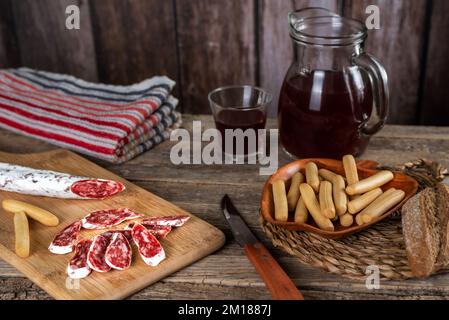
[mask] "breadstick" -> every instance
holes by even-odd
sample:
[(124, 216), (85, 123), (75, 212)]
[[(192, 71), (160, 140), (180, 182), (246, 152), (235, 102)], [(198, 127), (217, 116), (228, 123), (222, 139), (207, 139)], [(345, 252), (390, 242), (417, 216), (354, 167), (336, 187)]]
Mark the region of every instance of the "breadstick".
[[(308, 211), (303, 200), (302, 201), (302, 197), (300, 197), (296, 206), (295, 213), (295, 223), (302, 224), (306, 223), (308, 216)], [(298, 189), (299, 191), (299, 187), (298, 185)]]
[(351, 185), (356, 183), (359, 182), (358, 173), (355, 158), (351, 155), (345, 155), (343, 158), (343, 165), (345, 173), (346, 178), (348, 185)]
[(328, 181), (333, 182), (333, 181), (337, 175), (333, 172), (329, 170), (325, 169), (319, 169), (318, 174), (319, 172), (319, 176), (323, 178), (323, 179)]
[(26, 214), (23, 212), (16, 212), (14, 215), (15, 240), (15, 248), (16, 254), (20, 257), (25, 258), (29, 256), (30, 248), (30, 240), (28, 220)]
[(288, 206), (285, 186), (285, 182), (282, 180), (276, 180), (272, 185), (273, 196), (275, 208), (275, 220), (280, 221), (286, 222), (288, 219)]
[(379, 172), (376, 174), (358, 182), (354, 184), (349, 185), (346, 189), (347, 194), (352, 195), (356, 195), (365, 193), (377, 188), (391, 181), (394, 177), (393, 172), (384, 170)]
[(321, 212), (324, 216), (330, 219), (334, 218), (336, 214), (336, 212), (332, 197), (332, 186), (331, 182), (327, 181), (322, 181), (320, 185), (319, 196), (319, 200)]
[(345, 182), (343, 177), (339, 175), (335, 175), (335, 177), (332, 183), (333, 187), (333, 197), (336, 210), (336, 213), (340, 216), (346, 213), (347, 211), (347, 201), (348, 203), (347, 195), (345, 191)]
[[(343, 157), (343, 161), (342, 161), (345, 173), (346, 180), (349, 186), (350, 185), (359, 182), (359, 180), (357, 168), (355, 158), (351, 155), (347, 155)], [(360, 196), (358, 195), (354, 195), (350, 196), (351, 201), (352, 200), (356, 199)]]
[[(356, 222), (358, 226), (365, 224), (365, 222), (363, 220), (364, 212), (362, 211), (356, 215)], [(391, 188), (376, 199), (376, 200), (387, 195), (387, 196), (396, 190), (395, 188)]]
[(306, 163), (305, 170), (307, 185), (308, 183), (317, 194), (319, 191), (320, 181), (318, 173), (318, 168), (316, 164), (312, 162)]
[(352, 200), (348, 203), (348, 209), (349, 213), (353, 214), (353, 215), (361, 211), (365, 208), (383, 193), (382, 189), (378, 188), (364, 194), (357, 198)]
[(352, 215), (347, 213), (345, 214), (344, 214), (339, 217), (340, 219), (340, 224), (344, 227), (349, 227), (353, 225), (354, 221), (354, 219)]
[(302, 198), (306, 206), (312, 217), (320, 229), (328, 231), (334, 231), (334, 226), (331, 221), (331, 220), (322, 215), (321, 212), (320, 207), (313, 189), (310, 185), (302, 183), (300, 186), (301, 199)]
[(368, 223), (377, 218), (381, 216), (385, 213), (403, 200), (405, 196), (405, 192), (401, 190), (394, 190), (390, 193), (386, 192), (372, 203), (366, 208), (362, 212), (362, 218), (364, 223)]
[(294, 211), (300, 197), (299, 185), (304, 182), (304, 177), (302, 173), (298, 172), (292, 178), (290, 189), (289, 189), (287, 197), (288, 205), (288, 210), (290, 211)]
[(360, 226), (364, 224), (362, 217), (362, 214), (360, 213), (356, 215), (355, 220), (358, 226)]
[(326, 180), (331, 182), (333, 186), (333, 199), (337, 214), (341, 215), (347, 212), (347, 195), (345, 191), (345, 182), (343, 177), (329, 170), (325, 169), (320, 169), (318, 174)]
[(57, 226), (59, 223), (59, 219), (55, 215), (48, 211), (38, 207), (25, 202), (10, 199), (2, 200), (2, 206), (6, 211), (15, 212), (24, 212), (31, 218), (39, 222), (44, 225), (49, 226)]

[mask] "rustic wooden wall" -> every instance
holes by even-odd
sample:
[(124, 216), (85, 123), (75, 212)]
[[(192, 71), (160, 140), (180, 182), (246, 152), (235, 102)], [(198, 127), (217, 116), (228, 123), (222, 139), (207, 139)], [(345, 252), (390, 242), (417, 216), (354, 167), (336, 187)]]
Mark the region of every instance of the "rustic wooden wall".
[(256, 51), (254, 37), (256, 31), (255, 22), (255, 0), (175, 0), (179, 54), (180, 79), (182, 94), (182, 100), (185, 112), (202, 113), (210, 111), (207, 100), (207, 93), (217, 87), (239, 83), (247, 83), (252, 84), (256, 83)]
[(20, 60), (17, 39), (15, 35), (13, 14), (11, 2), (9, 1), (0, 1), (0, 68), (7, 67), (14, 67), (20, 65)]
[[(275, 103), (277, 102), (282, 83), (285, 75), (293, 59), (293, 51), (288, 29), (287, 14), (289, 11), (296, 10), (306, 7), (323, 7), (334, 11), (335, 12), (340, 12), (338, 5), (338, 0), (297, 0), (289, 1), (267, 0), (263, 0), (259, 2), (259, 21), (258, 25), (260, 64), (260, 85), (273, 94)], [(277, 111), (275, 104), (270, 111), (270, 115), (275, 116)]]
[(177, 54), (174, 5), (171, 1), (151, 0), (140, 1), (118, 0), (100, 1), (90, 1), (91, 18), (95, 43), (98, 73), (101, 81), (113, 83), (131, 83), (139, 81), (153, 74), (165, 74), (176, 80), (178, 73)]
[(390, 113), (391, 118), (395, 123), (406, 124), (418, 122), (419, 110), (418, 105), (420, 90), (421, 65), (424, 52), (426, 8), (426, 0), (345, 0), (344, 14), (355, 18), (364, 19), (366, 7), (371, 4), (379, 6), (381, 14), (381, 30), (370, 30), (366, 46), (366, 51), (379, 58), (385, 67), (389, 76), (392, 107)]
[(81, 19), (80, 31), (69, 33), (65, 26), (65, 19), (61, 19), (64, 15), (66, 6), (76, 3), (80, 6), (80, 16), (89, 16), (89, 9), (85, 2), (68, 0), (38, 0), (20, 0), (18, 1), (11, 1), (14, 21), (15, 33), (20, 53), (20, 60), (22, 65), (52, 71), (73, 74), (94, 81), (98, 80), (94, 47), (93, 34), (90, 19)]
[[(449, 9), (449, 2), (445, 0), (38, 0), (0, 0), (0, 67), (26, 66), (58, 72), (69, 73), (88, 80), (119, 84), (134, 83), (155, 74), (166, 74), (178, 82), (176, 94), (181, 98), (183, 112), (208, 113), (207, 92), (218, 86), (243, 83), (259, 85), (273, 93), (275, 97), (270, 114), (275, 117), (278, 93), (285, 73), (292, 59), (292, 49), (288, 34), (287, 11), (310, 6), (326, 7), (347, 16), (364, 19), (366, 5), (375, 4), (381, 8), (381, 30), (370, 31), (366, 49), (382, 61), (390, 76), (392, 104), (389, 123), (449, 125), (449, 99), (446, 93), (449, 81), (449, 43), (446, 39), (449, 31), (449, 20), (444, 16)], [(65, 6), (76, 3), (81, 9), (81, 30), (65, 30)]]
[(449, 12), (449, 1), (445, 0), (434, 0), (428, 25), (430, 32), (427, 47), (427, 53), (424, 60), (423, 68), (424, 72), (423, 77), (423, 88), (421, 105), (420, 123), (423, 124), (431, 123), (437, 125), (448, 125), (449, 113), (449, 94), (448, 90), (449, 84), (449, 43), (448, 39), (449, 25), (449, 19), (446, 17)]

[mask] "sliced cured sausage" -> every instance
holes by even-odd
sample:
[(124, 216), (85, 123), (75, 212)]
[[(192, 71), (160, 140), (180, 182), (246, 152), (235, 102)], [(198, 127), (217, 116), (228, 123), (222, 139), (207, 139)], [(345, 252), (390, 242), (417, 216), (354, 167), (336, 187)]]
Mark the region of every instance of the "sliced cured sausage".
[(108, 180), (77, 176), (59, 172), (46, 170), (42, 170), (5, 163), (0, 163), (0, 190), (32, 195), (72, 199), (102, 199), (117, 194), (125, 189), (124, 185), (119, 182)]
[(127, 229), (117, 229), (109, 230), (101, 234), (111, 241), (114, 234), (115, 233), (120, 233), (125, 236), (127, 240), (131, 243), (132, 241), (132, 234), (131, 229)]
[[(144, 220), (139, 223), (141, 224), (145, 227), (157, 238), (164, 238), (169, 234), (172, 229), (173, 228), (169, 226), (153, 225), (149, 224), (145, 224)], [(126, 228), (127, 230), (131, 230), (134, 225), (134, 223), (130, 223)]]
[(74, 183), (71, 187), (71, 191), (75, 194), (83, 198), (92, 199), (103, 199), (119, 193), (124, 190), (124, 185), (118, 182), (110, 180), (96, 179), (91, 179), (89, 180), (81, 180)]
[(144, 219), (141, 223), (142, 224), (146, 226), (151, 225), (168, 226), (175, 227), (179, 227), (185, 224), (190, 218), (190, 216), (184, 215), (176, 215), (178, 216), (172, 215), (174, 216), (153, 217)]
[(79, 241), (75, 246), (75, 255), (71, 259), (68, 264), (67, 268), (67, 272), (69, 277), (75, 279), (79, 279), (87, 277), (91, 273), (91, 269), (87, 263), (87, 255), (93, 240), (88, 239), (84, 239)]
[(111, 227), (119, 224), (127, 220), (136, 219), (142, 217), (143, 215), (136, 213), (131, 210), (127, 208), (122, 208), (120, 209), (112, 209), (96, 211), (88, 215), (81, 220), (83, 228), (88, 229), (103, 229)]
[(81, 222), (77, 221), (68, 226), (61, 231), (57, 234), (52, 242), (49, 247), (49, 251), (55, 254), (66, 254), (72, 252), (80, 231), (81, 227)]
[(164, 238), (171, 232), (172, 228), (171, 226), (155, 225), (144, 225), (150, 232), (158, 238)]
[(132, 258), (132, 250), (130, 245), (126, 237), (121, 233), (118, 232), (113, 234), (112, 240), (107, 248), (105, 255), (105, 261), (111, 268), (119, 270), (123, 270), (129, 268), (131, 264)]
[(106, 262), (105, 258), (105, 254), (110, 242), (107, 238), (101, 235), (96, 235), (93, 239), (92, 243), (89, 249), (87, 256), (87, 263), (90, 268), (95, 271), (100, 272), (108, 272), (111, 268)]
[(137, 247), (140, 255), (142, 259), (147, 265), (152, 266), (157, 266), (161, 261), (165, 259), (165, 252), (163, 248), (155, 236), (142, 225), (136, 222), (132, 228), (132, 234), (133, 240)]

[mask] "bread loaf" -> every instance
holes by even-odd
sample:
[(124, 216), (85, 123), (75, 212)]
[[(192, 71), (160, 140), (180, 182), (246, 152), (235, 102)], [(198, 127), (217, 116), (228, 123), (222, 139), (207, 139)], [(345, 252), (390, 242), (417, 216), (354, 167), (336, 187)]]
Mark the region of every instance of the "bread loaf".
[(436, 263), (436, 268), (437, 270), (441, 269), (449, 264), (449, 186), (440, 183), (437, 187), (437, 204), (438, 202), (437, 210), (439, 210), (439, 222), (441, 226), (440, 245), (440, 251)]
[(411, 198), (402, 208), (402, 223), (408, 261), (414, 276), (422, 278), (427, 277), (445, 266), (449, 263), (449, 188), (443, 184), (439, 184), (432, 188), (428, 188)]

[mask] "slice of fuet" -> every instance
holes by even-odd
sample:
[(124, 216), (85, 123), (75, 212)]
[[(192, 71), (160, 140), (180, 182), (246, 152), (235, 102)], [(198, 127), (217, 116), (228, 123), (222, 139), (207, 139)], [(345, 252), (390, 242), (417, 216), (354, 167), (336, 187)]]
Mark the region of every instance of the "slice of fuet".
[(131, 229), (111, 229), (113, 230), (108, 230), (102, 233), (101, 235), (102, 235), (111, 241), (112, 241), (113, 235), (116, 233), (120, 233), (124, 235), (128, 241), (128, 242), (132, 242), (132, 233)]
[(171, 216), (154, 217), (143, 219), (140, 223), (144, 225), (144, 226), (155, 225), (162, 226), (179, 227), (185, 224), (190, 218), (190, 216), (184, 215), (173, 215)]
[(154, 235), (142, 225), (136, 222), (132, 228), (132, 234), (133, 240), (137, 247), (140, 255), (142, 259), (147, 265), (152, 266), (157, 266), (166, 257), (164, 249)]
[(101, 210), (90, 213), (81, 220), (83, 228), (88, 229), (103, 229), (115, 226), (123, 222), (123, 221), (141, 218), (143, 215), (135, 212), (127, 208), (120, 208), (118, 209), (113, 209)]
[(87, 277), (91, 273), (91, 269), (87, 263), (87, 255), (91, 245), (92, 240), (88, 239), (84, 239), (79, 241), (75, 246), (75, 253), (69, 262), (67, 268), (67, 273), (69, 277), (75, 279), (79, 279)]
[(110, 241), (109, 239), (101, 235), (96, 235), (93, 239), (92, 243), (89, 249), (87, 256), (87, 263), (90, 268), (95, 271), (100, 272), (108, 272), (111, 268), (106, 262), (105, 257), (106, 251), (109, 245)]
[(105, 256), (105, 260), (108, 265), (113, 269), (120, 270), (124, 270), (129, 268), (131, 264), (132, 260), (132, 250), (130, 245), (126, 237), (120, 232), (114, 233), (111, 241), (106, 251)]
[(52, 242), (49, 247), (49, 251), (55, 254), (66, 254), (72, 252), (80, 231), (81, 227), (81, 221), (76, 221), (70, 225), (65, 228), (57, 234)]
[[(172, 228), (173, 227), (168, 226), (154, 225), (147, 225), (143, 223), (142, 222), (138, 222), (141, 224), (145, 227), (157, 238), (164, 238), (171, 232)], [(128, 225), (125, 230), (132, 230), (132, 228), (134, 225), (133, 221), (132, 223), (128, 224)]]

